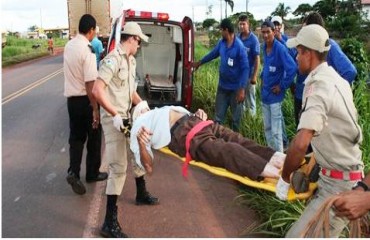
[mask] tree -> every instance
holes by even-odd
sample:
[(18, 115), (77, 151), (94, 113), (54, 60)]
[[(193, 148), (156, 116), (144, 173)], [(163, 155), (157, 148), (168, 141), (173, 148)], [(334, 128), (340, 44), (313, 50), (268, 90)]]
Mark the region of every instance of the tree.
[(229, 5), (231, 9), (231, 12), (233, 12), (234, 2), (233, 0), (225, 0), (225, 18), (227, 18), (227, 5)]
[(31, 32), (37, 31), (38, 30), (38, 26), (37, 25), (33, 25), (31, 26), (27, 29)]
[(273, 16), (280, 16), (284, 22), (284, 19), (289, 13), (291, 9), (288, 5), (286, 8), (284, 3), (279, 3), (275, 10), (270, 14)]
[(202, 25), (204, 29), (208, 29), (214, 25), (214, 24), (218, 22), (213, 18), (209, 18), (204, 20)]
[(206, 13), (207, 18), (210, 18), (212, 14), (212, 11), (213, 5), (210, 5), (206, 7), (208, 8), (208, 9)]
[(300, 4), (297, 8), (292, 14), (296, 16), (298, 16), (302, 18), (306, 17), (310, 11), (311, 12), (313, 9), (313, 8), (310, 4), (304, 3), (305, 4)]
[(336, 15), (338, 7), (339, 7), (338, 2), (338, 0), (320, 0), (313, 5), (313, 10), (314, 10), (320, 13), (324, 20), (327, 21), (331, 19), (332, 17)]

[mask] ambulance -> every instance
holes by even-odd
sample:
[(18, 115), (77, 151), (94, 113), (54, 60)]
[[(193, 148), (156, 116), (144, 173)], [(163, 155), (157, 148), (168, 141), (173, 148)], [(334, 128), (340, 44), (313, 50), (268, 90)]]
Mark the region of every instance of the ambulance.
[(136, 79), (137, 91), (143, 100), (147, 100), (151, 108), (152, 107), (167, 105), (178, 105), (190, 109), (192, 101), (193, 87), (193, 79), (192, 64), (194, 60), (194, 29), (192, 20), (188, 17), (184, 17), (182, 22), (172, 21), (167, 13), (128, 10), (124, 10), (122, 14), (117, 18), (113, 20), (112, 29), (106, 49), (106, 54), (116, 48), (117, 44), (120, 40), (120, 34), (126, 22), (135, 22), (139, 24), (144, 34), (150, 37), (148, 43), (142, 42), (140, 48), (135, 56), (137, 65), (136, 68)]

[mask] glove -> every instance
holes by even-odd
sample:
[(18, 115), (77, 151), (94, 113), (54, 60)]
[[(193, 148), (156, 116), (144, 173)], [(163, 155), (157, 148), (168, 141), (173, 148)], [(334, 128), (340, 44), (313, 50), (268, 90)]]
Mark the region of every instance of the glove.
[(283, 177), (280, 177), (276, 186), (276, 196), (281, 200), (287, 200), (289, 188), (290, 188), (290, 184), (285, 182), (282, 178)]
[(113, 120), (113, 124), (116, 129), (121, 132), (121, 128), (125, 127), (123, 126), (123, 122), (121, 116), (118, 114), (117, 114), (111, 119)]

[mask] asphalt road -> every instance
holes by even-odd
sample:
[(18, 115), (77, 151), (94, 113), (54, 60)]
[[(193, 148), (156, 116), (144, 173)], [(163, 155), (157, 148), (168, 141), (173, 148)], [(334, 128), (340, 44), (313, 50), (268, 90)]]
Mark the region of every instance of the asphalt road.
[[(99, 237), (99, 229), (104, 219), (105, 207), (105, 182), (87, 184), (87, 194), (80, 196), (74, 194), (65, 179), (68, 166), (68, 136), (69, 132), (66, 100), (63, 95), (64, 83), (62, 54), (45, 58), (4, 69), (2, 75), (2, 237), (65, 237)], [(244, 206), (239, 205), (235, 199), (238, 195), (237, 188), (234, 182), (208, 173), (203, 170), (191, 167), (189, 176), (187, 180), (181, 176), (181, 161), (161, 153), (156, 153), (156, 163), (154, 175), (146, 177), (149, 191), (160, 199), (160, 204), (156, 206), (138, 206), (134, 205), (135, 193), (135, 184), (130, 169), (123, 192), (119, 199), (119, 220), (125, 232), (132, 237), (239, 237), (245, 235), (245, 230), (255, 218), (254, 212)], [(81, 176), (84, 180), (85, 169), (82, 163)], [(101, 171), (107, 170), (104, 159)]]

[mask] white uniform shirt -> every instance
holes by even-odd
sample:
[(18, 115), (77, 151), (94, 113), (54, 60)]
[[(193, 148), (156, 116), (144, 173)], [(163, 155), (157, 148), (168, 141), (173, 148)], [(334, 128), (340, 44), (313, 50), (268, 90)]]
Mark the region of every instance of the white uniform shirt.
[(151, 148), (155, 149), (159, 149), (166, 146), (170, 143), (171, 139), (170, 127), (170, 109), (182, 113), (187, 114), (191, 113), (183, 107), (175, 106), (166, 106), (161, 108), (156, 108), (143, 114), (144, 115), (139, 116), (133, 124), (131, 131), (130, 146), (131, 150), (134, 154), (135, 160), (139, 166), (143, 168), (140, 159), (140, 151), (137, 139), (137, 134), (141, 127), (144, 126), (150, 130), (153, 134), (151, 137), (150, 143), (146, 147), (153, 160), (153, 154)]
[(302, 113), (298, 129), (308, 129), (316, 131), (311, 143), (313, 148), (317, 162), (324, 168), (343, 171), (358, 170), (363, 170), (362, 154), (360, 147), (362, 139), (362, 131), (358, 123), (357, 111), (353, 102), (353, 95), (349, 83), (341, 78), (337, 72), (325, 62), (321, 64), (309, 74), (305, 82), (303, 97)]
[(92, 51), (90, 41), (84, 36), (79, 34), (67, 43), (64, 50), (64, 69), (65, 83), (64, 94), (66, 97), (77, 96), (87, 96), (85, 82), (94, 81), (96, 80), (98, 75), (96, 61), (96, 56)]

